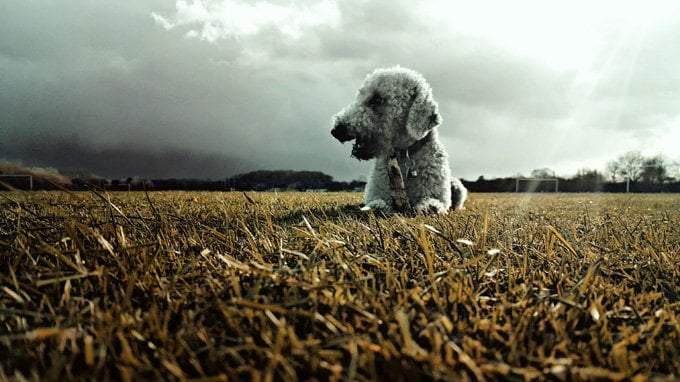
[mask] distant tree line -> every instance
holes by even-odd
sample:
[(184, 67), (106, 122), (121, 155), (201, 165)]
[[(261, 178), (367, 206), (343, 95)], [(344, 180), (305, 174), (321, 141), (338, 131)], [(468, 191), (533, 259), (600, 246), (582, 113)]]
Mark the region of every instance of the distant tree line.
[[(0, 162), (0, 184), (0, 191), (9, 187), (28, 190), (30, 181), (25, 177), (11, 177), (7, 175), (32, 175), (33, 190), (49, 190), (64, 189), (83, 190), (94, 188), (116, 191), (166, 190), (213, 191), (362, 191), (365, 185), (365, 181), (355, 180), (349, 182), (335, 181), (332, 176), (316, 171), (296, 171), (288, 170), (266, 171), (256, 171), (235, 175), (222, 180), (199, 179), (144, 179), (137, 177), (130, 177), (122, 179), (106, 179), (96, 176), (80, 174), (69, 176), (50, 168), (28, 168), (12, 163)], [(678, 163), (671, 162), (661, 155), (646, 157), (637, 151), (630, 151), (607, 163), (606, 168), (603, 172), (591, 169), (581, 169), (574, 176), (568, 177), (555, 176), (554, 172), (546, 167), (534, 170), (529, 177), (518, 175), (503, 178), (485, 179), (482, 175), (475, 181), (463, 180), (464, 185), (472, 192), (513, 192), (518, 191), (549, 192), (555, 190), (555, 183), (543, 181), (547, 179), (557, 179), (559, 192), (653, 192), (680, 192), (680, 175)], [(522, 178), (521, 187), (517, 178)]]
[[(554, 191), (554, 183), (546, 183), (545, 179), (557, 179), (559, 192), (637, 192), (644, 193), (667, 192), (680, 192), (680, 175), (678, 171), (678, 164), (670, 161), (661, 155), (646, 157), (638, 151), (630, 151), (607, 163), (605, 172), (589, 169), (581, 169), (573, 177), (563, 177), (555, 176), (553, 171), (547, 168), (533, 170), (530, 177), (519, 175), (511, 177), (499, 178), (488, 180), (481, 176), (475, 181), (462, 181), (471, 192), (515, 192), (518, 188), (517, 179), (522, 178), (526, 180), (518, 190), (523, 191), (545, 192)], [(530, 184), (533, 179), (535, 184)]]
[(311, 190), (340, 191), (355, 191), (359, 189), (363, 189), (365, 182), (357, 180), (349, 182), (342, 182), (334, 181), (332, 176), (326, 174), (321, 172), (311, 171), (300, 171), (284, 170), (282, 171), (257, 171), (236, 175), (227, 179), (227, 188), (239, 191), (253, 190), (258, 191), (263, 191), (275, 189), (280, 190), (300, 191)]
[[(614, 182), (606, 181), (605, 176), (595, 170), (585, 170), (582, 174), (569, 178), (557, 177), (559, 192), (626, 192), (626, 182)], [(470, 192), (515, 192), (517, 185), (516, 183), (517, 177), (509, 177), (492, 179), (488, 180), (481, 177), (474, 181), (461, 180)], [(630, 192), (645, 193), (670, 192), (680, 192), (680, 182), (674, 181), (659, 183), (654, 183), (638, 181), (630, 184)], [(519, 191), (526, 192), (530, 187), (532, 192), (553, 192), (555, 187), (553, 183), (549, 183), (541, 182), (542, 178), (528, 178), (538, 180), (534, 185), (529, 182), (519, 186)]]
[(139, 178), (133, 178), (108, 180), (96, 177), (78, 178), (73, 179), (71, 187), (77, 189), (86, 189), (91, 186), (109, 190), (126, 191), (151, 190), (164, 191), (168, 190), (207, 191), (338, 191), (361, 191), (366, 183), (357, 179), (350, 182), (336, 181), (331, 176), (321, 172), (282, 170), (270, 171), (260, 170), (232, 176), (223, 180), (200, 179), (160, 179), (146, 180)]

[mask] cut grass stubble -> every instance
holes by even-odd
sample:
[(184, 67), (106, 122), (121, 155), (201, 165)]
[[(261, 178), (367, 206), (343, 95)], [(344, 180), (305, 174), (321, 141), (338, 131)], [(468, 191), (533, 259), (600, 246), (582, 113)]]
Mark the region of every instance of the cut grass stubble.
[(0, 354), (0, 376), (83, 379), (197, 378), (203, 380), (244, 379), (291, 380), (312, 378), (352, 380), (434, 378), (462, 380), (531, 379), (575, 380), (648, 378), (671, 379), (680, 377), (680, 197), (671, 195), (531, 195), (473, 194), (464, 210), (433, 217), (384, 217), (358, 211), (361, 194), (239, 193), (117, 193), (9, 192), (0, 194)]

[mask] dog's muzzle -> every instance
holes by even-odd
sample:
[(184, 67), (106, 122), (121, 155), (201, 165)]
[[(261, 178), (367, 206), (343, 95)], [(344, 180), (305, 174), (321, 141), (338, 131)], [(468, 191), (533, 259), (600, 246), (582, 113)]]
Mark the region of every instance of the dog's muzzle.
[(356, 138), (350, 133), (349, 125), (345, 123), (339, 122), (341, 123), (337, 123), (331, 131), (332, 136), (341, 142), (349, 141)]
[(378, 152), (378, 146), (376, 141), (370, 137), (359, 136), (357, 137), (352, 149), (352, 156), (357, 159), (362, 160), (368, 160), (373, 158), (377, 156)]
[(361, 160), (368, 160), (374, 158), (378, 152), (378, 147), (377, 142), (371, 136), (355, 135), (354, 131), (349, 124), (342, 122), (337, 122), (331, 131), (331, 134), (338, 140), (343, 143), (348, 141), (355, 140), (352, 150), (352, 157)]

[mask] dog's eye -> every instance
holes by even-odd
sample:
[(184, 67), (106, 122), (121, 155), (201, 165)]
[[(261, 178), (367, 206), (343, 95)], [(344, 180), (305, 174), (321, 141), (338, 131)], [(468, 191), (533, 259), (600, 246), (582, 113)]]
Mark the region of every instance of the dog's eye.
[(384, 105), (387, 101), (377, 93), (375, 93), (369, 100), (367, 103), (368, 107), (375, 108)]

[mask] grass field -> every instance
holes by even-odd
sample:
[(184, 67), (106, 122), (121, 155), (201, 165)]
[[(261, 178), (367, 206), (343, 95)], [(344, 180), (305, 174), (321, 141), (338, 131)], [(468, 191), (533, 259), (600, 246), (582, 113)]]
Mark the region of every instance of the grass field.
[(362, 194), (260, 193), (118, 193), (0, 192), (0, 378), (121, 380), (164, 379), (234, 380), (409, 380), (432, 379), (463, 380), (677, 380), (680, 373), (680, 195), (538, 194), (472, 194), (466, 209), (437, 217), (387, 218), (357, 211)]

